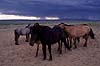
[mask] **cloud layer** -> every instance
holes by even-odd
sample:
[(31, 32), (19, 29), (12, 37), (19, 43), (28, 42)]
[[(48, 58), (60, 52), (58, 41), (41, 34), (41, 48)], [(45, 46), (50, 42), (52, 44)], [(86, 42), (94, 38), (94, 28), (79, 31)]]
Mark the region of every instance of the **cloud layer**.
[(90, 20), (90, 18), (95, 19), (100, 19), (100, 14), (99, 16), (100, 12), (100, 1), (98, 0), (0, 0), (0, 12), (4, 14), (8, 14), (19, 15), (34, 16), (53, 16), (57, 17), (55, 16), (61, 17), (76, 18), (81, 18), (85, 19), (89, 18)]

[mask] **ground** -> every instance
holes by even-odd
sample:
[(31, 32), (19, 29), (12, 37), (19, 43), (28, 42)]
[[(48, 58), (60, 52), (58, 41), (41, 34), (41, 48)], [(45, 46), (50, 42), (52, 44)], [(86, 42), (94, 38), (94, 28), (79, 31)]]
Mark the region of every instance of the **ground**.
[(35, 57), (36, 47), (36, 45), (32, 47), (31, 46), (30, 47), (28, 42), (25, 42), (25, 36), (20, 37), (19, 42), (20, 45), (15, 45), (14, 42), (14, 29), (20, 26), (14, 26), (6, 28), (1, 28), (0, 31), (0, 66), (100, 66), (100, 40), (99, 42), (100, 38), (100, 30), (99, 32), (100, 28), (99, 25), (94, 25), (92, 26), (91, 26), (96, 36), (96, 40), (94, 40), (90, 38), (89, 39), (88, 43), (88, 47), (83, 47), (84, 41), (85, 40), (81, 39), (80, 43), (76, 44), (78, 45), (78, 48), (76, 49), (72, 49), (72, 51), (68, 51), (68, 50), (65, 52), (63, 47), (63, 51), (62, 55), (59, 55), (58, 51), (57, 53), (57, 44), (52, 45), (52, 53), (53, 59), (52, 61), (48, 61), (49, 54), (47, 50), (47, 60), (43, 61), (42, 49), (41, 45), (40, 48), (38, 57)]

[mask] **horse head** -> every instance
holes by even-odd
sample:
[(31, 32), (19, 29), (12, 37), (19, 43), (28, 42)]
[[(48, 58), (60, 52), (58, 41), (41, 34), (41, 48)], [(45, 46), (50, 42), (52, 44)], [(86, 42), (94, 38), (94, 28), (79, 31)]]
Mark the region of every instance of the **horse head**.
[(39, 26), (39, 23), (34, 23), (34, 26)]
[(65, 28), (65, 24), (63, 23), (61, 23), (57, 25), (59, 26), (59, 27), (63, 29)]
[(34, 46), (34, 42), (35, 44), (39, 39), (40, 29), (40, 25), (37, 23), (35, 23), (34, 26), (33, 25), (30, 29), (31, 38), (30, 39), (30, 43), (28, 43), (32, 46)]

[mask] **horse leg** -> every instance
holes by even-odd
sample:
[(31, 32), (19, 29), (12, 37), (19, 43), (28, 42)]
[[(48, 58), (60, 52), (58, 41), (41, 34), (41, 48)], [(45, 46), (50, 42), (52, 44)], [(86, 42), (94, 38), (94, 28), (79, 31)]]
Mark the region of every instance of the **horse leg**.
[(60, 41), (58, 41), (58, 47), (57, 51), (61, 50), (60, 49)]
[(44, 57), (43, 60), (46, 60), (46, 43), (44, 46), (42, 43), (42, 48)]
[(67, 42), (70, 47), (69, 42), (70, 44), (68, 37), (67, 38)]
[(29, 42), (29, 34), (26, 34), (26, 42)]
[(37, 57), (38, 56), (39, 44), (37, 44), (37, 49), (35, 57)]
[(51, 44), (49, 44), (48, 47), (49, 52), (50, 56), (49, 55), (49, 60), (52, 60), (51, 48)]
[(62, 54), (62, 40), (59, 44), (59, 54)]
[[(60, 41), (63, 41), (65, 46), (65, 48), (67, 48), (69, 50), (71, 50), (69, 45), (66, 41), (66, 38), (64, 38)], [(66, 51), (66, 49), (64, 50)], [(62, 43), (61, 44), (62, 46)]]
[(78, 36), (77, 38), (78, 44), (80, 42), (80, 38)]
[(69, 47), (72, 48), (72, 38), (69, 38), (70, 44), (69, 42)]
[(87, 43), (88, 37), (85, 37), (85, 42), (84, 47), (87, 47)]
[(30, 36), (30, 34), (28, 34), (27, 37), (28, 42), (29, 42)]
[(75, 38), (74, 41), (74, 49), (77, 48), (76, 41), (77, 38)]
[(16, 34), (15, 37), (15, 44), (18, 45), (19, 45), (18, 42), (18, 38), (19, 40), (20, 35)]

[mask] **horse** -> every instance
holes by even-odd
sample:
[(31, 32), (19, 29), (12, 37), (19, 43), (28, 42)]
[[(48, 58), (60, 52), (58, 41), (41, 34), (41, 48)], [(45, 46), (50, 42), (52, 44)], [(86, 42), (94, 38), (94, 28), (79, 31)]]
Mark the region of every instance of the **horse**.
[(87, 43), (89, 35), (92, 39), (95, 39), (95, 35), (91, 27), (90, 27), (86, 24), (73, 25), (69, 25), (62, 23), (60, 23), (59, 25), (63, 30), (64, 28), (64, 30), (66, 33), (70, 41), (70, 49), (72, 46), (72, 38), (74, 41), (74, 48), (77, 48), (76, 43), (77, 37), (79, 42), (79, 38), (82, 37), (85, 39), (84, 47), (87, 47)]
[(19, 45), (18, 40), (21, 35), (23, 36), (26, 35), (26, 42), (30, 42), (29, 41), (30, 30), (31, 24), (28, 24), (26, 27), (22, 28), (17, 28), (14, 30), (15, 40), (15, 45)]
[[(39, 46), (41, 43), (40, 41), (35, 42), (37, 43), (37, 48), (35, 57), (37, 57), (38, 56)], [(60, 47), (62, 48), (62, 44), (61, 45), (61, 46), (59, 45), (61, 44), (59, 43), (63, 43), (63, 41), (58, 41), (58, 47), (57, 51), (59, 52), (60, 51)], [(54, 29), (59, 25), (56, 25), (52, 28)], [(33, 24), (36, 25), (40, 25), (37, 23)], [(66, 51), (66, 45), (65, 47), (65, 53)], [(59, 53), (62, 54), (62, 52)], [(79, 41), (78, 40), (78, 42), (79, 42)], [(64, 44), (64, 45), (65, 45), (66, 44)], [(62, 50), (63, 49), (61, 49), (61, 50)]]
[(30, 46), (34, 46), (34, 42), (35, 43), (40, 40), (42, 45), (43, 54), (44, 56), (43, 60), (46, 60), (46, 44), (48, 47), (49, 53), (50, 57), (49, 55), (49, 60), (52, 60), (51, 47), (52, 44), (59, 42), (60, 52), (61, 53), (62, 53), (61, 46), (62, 42), (59, 41), (63, 41), (64, 43), (64, 44), (69, 51), (70, 49), (66, 41), (66, 38), (63, 30), (59, 27), (55, 26), (54, 28), (50, 28), (49, 26), (39, 25), (40, 24), (36, 25), (33, 25), (35, 26), (31, 27), (30, 31), (31, 30), (30, 34), (31, 32), (31, 36), (29, 44)]

